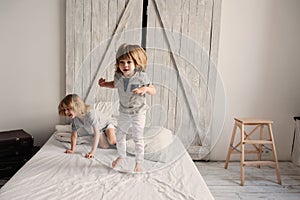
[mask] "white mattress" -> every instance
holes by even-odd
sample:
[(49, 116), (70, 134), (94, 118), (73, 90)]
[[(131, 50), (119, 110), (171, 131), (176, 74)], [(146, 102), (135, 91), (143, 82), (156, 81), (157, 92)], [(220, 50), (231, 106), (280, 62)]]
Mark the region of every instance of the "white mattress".
[[(77, 145), (76, 154), (67, 154), (63, 153), (69, 144), (58, 141), (52, 136), (36, 155), (23, 166), (0, 190), (0, 200), (11, 200), (28, 199), (32, 200), (41, 199), (68, 199), (72, 200), (81, 199), (88, 199), (127, 200), (141, 199), (145, 200), (174, 199), (178, 200), (197, 199), (214, 199), (202, 177), (190, 157), (186, 152), (178, 156), (173, 162), (169, 164), (147, 161), (144, 162), (146, 172), (137, 174), (131, 173), (124, 173), (114, 170), (107, 166), (110, 161), (116, 154), (116, 149), (98, 150), (96, 159), (87, 159), (83, 157), (87, 150), (87, 145)], [(99, 157), (101, 154), (106, 156)]]

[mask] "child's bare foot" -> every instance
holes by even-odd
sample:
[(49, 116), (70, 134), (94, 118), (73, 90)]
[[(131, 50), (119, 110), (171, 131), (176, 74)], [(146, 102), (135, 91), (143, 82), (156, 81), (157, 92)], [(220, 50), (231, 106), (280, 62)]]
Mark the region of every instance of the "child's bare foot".
[(142, 170), (142, 165), (140, 163), (136, 163), (136, 165), (134, 169), (134, 172), (141, 172)]
[(115, 168), (123, 159), (124, 158), (118, 157), (117, 159), (112, 162), (112, 168)]

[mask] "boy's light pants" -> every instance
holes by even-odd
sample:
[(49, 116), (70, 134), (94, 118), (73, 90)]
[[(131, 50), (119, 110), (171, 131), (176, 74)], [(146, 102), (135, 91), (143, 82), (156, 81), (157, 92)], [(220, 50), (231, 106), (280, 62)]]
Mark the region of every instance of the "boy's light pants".
[(141, 163), (143, 161), (144, 157), (144, 143), (143, 136), (146, 118), (146, 114), (144, 111), (143, 113), (133, 114), (128, 114), (120, 113), (118, 119), (118, 125), (116, 130), (117, 148), (120, 157), (125, 158), (126, 156), (126, 134), (128, 134), (129, 128), (131, 128), (132, 136), (133, 140), (135, 144), (135, 159), (137, 163)]

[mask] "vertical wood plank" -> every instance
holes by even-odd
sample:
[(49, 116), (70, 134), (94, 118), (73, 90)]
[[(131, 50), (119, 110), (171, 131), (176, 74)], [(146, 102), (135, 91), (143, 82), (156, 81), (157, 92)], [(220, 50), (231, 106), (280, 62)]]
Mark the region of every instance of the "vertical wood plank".
[[(156, 14), (152, 12), (153, 3), (151, 0), (149, 1), (148, 2), (148, 6), (147, 15), (148, 13), (147, 19), (148, 17), (147, 26), (150, 28), (147, 28), (147, 33), (146, 46), (147, 46), (146, 50), (148, 58), (147, 73), (152, 82), (155, 86), (158, 93), (159, 88), (157, 87), (157, 83), (155, 79), (154, 78), (154, 71), (155, 65), (154, 61), (155, 59), (153, 45), (154, 47), (155, 41), (153, 26), (154, 28), (156, 20), (149, 20), (150, 17), (152, 19), (156, 17), (155, 15)], [(147, 123), (146, 121), (146, 126), (151, 126), (152, 118), (154, 117), (152, 114), (151, 109), (152, 111), (153, 99), (154, 99), (156, 95), (152, 96), (147, 96), (147, 101), (150, 107), (150, 108), (147, 113), (147, 119), (146, 117)]]
[(73, 92), (73, 88), (75, 79), (74, 68), (75, 51), (74, 44), (74, 28), (75, 8), (75, 0), (67, 0), (66, 3), (66, 94), (74, 93)]
[[(171, 90), (174, 91), (175, 97), (169, 99), (169, 110), (168, 119), (169, 127), (173, 126), (174, 131), (179, 129), (178, 125), (180, 124), (181, 114), (180, 110), (180, 105), (178, 99), (178, 92), (179, 88), (180, 88), (178, 79), (177, 74), (175, 71), (174, 63), (173, 63), (171, 58), (171, 54), (169, 54), (169, 58), (170, 66), (172, 67), (171, 69), (175, 75), (174, 75), (172, 83), (170, 83), (169, 87), (173, 89)], [(181, 13), (182, 1), (180, 0), (175, 0), (175, 2), (173, 2), (167, 1), (167, 9), (172, 9), (172, 11), (167, 13), (170, 17), (170, 29), (178, 36), (176, 40), (181, 41), (181, 34), (177, 34), (180, 33), (181, 22), (181, 18), (182, 12)], [(181, 48), (178, 46), (177, 49)], [(179, 44), (177, 44), (180, 45), (180, 41)], [(171, 95), (173, 94), (168, 94)]]
[[(92, 49), (90, 53), (91, 69), (91, 79), (90, 83), (91, 85), (92, 78), (96, 72), (98, 67), (99, 59), (99, 57), (101, 57), (103, 50), (103, 48), (99, 48), (99, 46), (103, 40), (103, 34), (101, 34), (101, 29), (102, 23), (104, 23), (102, 19), (102, 12), (101, 7), (107, 3), (103, 1), (102, 2), (103, 5), (101, 5), (99, 0), (92, 0), (91, 8), (92, 16), (92, 21), (91, 34), (92, 36), (91, 41)], [(96, 102), (98, 98), (100, 92), (99, 92), (97, 93), (96, 93), (94, 98), (91, 102)]]
[(82, 84), (83, 90), (83, 96), (81, 97), (85, 97), (91, 82), (91, 61), (90, 57), (91, 47), (91, 16), (92, 14), (91, 9), (91, 5), (92, 1), (83, 1), (83, 50), (82, 48), (83, 54), (83, 59), (81, 69), (82, 67), (83, 86)]
[(82, 70), (81, 66), (83, 59), (83, 11), (83, 0), (76, 0), (75, 3), (75, 13), (76, 11), (74, 28), (75, 32), (75, 61), (74, 65), (75, 79), (75, 83), (74, 92), (80, 96), (83, 97), (83, 83)]

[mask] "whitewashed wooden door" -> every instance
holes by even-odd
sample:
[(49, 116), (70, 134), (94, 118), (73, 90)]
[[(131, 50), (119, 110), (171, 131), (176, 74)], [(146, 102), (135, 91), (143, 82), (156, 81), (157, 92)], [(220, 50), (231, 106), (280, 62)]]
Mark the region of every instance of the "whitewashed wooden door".
[[(216, 75), (220, 15), (221, 0), (149, 0), (148, 10), (147, 37), (147, 51), (151, 63), (149, 69), (153, 75), (153, 79), (158, 88), (157, 98), (152, 98), (152, 104), (161, 106), (166, 112), (167, 118), (165, 126), (177, 133), (189, 147), (188, 149), (193, 159), (199, 159), (208, 158), (209, 153), (211, 146), (210, 136), (214, 94)], [(162, 120), (157, 113), (153, 112), (152, 120), (158, 120), (154, 124)]]
[[(211, 123), (214, 93), (214, 86), (216, 78), (216, 72), (221, 0), (103, 0), (67, 0), (66, 71), (66, 93), (76, 93), (83, 97), (87, 103), (94, 103), (100, 101), (111, 101), (115, 96), (115, 91), (98, 87), (97, 81), (101, 77), (112, 80), (114, 72), (115, 53), (119, 45), (123, 43), (133, 43), (143, 45), (146, 49), (149, 59), (147, 71), (157, 89), (157, 95), (147, 97), (150, 108), (147, 120), (147, 126), (153, 126), (160, 125), (172, 130), (175, 134), (179, 136), (189, 151), (193, 159), (199, 159), (208, 158), (211, 143), (209, 134)], [(147, 7), (147, 19), (143, 11), (143, 5)], [(147, 26), (143, 28), (143, 19), (145, 24), (145, 19)]]

